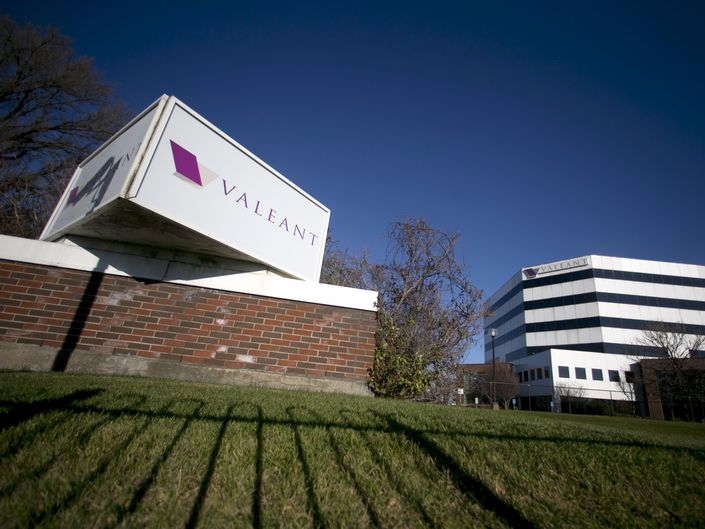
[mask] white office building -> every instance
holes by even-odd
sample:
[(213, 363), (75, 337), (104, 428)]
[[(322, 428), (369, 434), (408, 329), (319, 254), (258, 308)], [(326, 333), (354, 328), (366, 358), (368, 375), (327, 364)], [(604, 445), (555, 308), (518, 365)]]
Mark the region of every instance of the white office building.
[[(492, 362), (493, 346), (496, 360), (510, 362), (522, 383), (522, 397), (543, 397), (544, 404), (552, 400), (566, 388), (575, 388), (580, 397), (609, 400), (632, 400), (627, 383), (636, 358), (661, 356), (660, 350), (637, 344), (644, 332), (657, 325), (668, 330), (698, 335), (705, 335), (705, 266), (591, 255), (524, 268), (508, 280), (487, 302), (492, 312), (485, 320), (485, 362)], [(489, 329), (495, 329), (494, 341)]]

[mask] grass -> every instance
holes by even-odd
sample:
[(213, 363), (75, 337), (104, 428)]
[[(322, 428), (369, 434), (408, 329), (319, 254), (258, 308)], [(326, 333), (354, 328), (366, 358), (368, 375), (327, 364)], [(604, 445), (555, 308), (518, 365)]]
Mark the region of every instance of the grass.
[(0, 527), (224, 527), (702, 527), (705, 522), (705, 425), (657, 422), (648, 420), (516, 412), (498, 412), (334, 395), (229, 387), (149, 379), (58, 374), (0, 373)]

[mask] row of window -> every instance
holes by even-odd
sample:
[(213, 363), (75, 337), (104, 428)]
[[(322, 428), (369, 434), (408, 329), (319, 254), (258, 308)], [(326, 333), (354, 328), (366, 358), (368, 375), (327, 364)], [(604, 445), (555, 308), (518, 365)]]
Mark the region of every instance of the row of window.
[(526, 370), (518, 372), (518, 378), (520, 383), (551, 378), (551, 371), (549, 367), (544, 367), (542, 368), (538, 368)]
[[(582, 380), (587, 380), (587, 368), (581, 367), (575, 367), (574, 370), (575, 379)], [(591, 372), (592, 380), (597, 381), (604, 381), (603, 370), (599, 368), (591, 368)], [(607, 370), (608, 374), (608, 380), (611, 382), (621, 382), (620, 372), (617, 370)], [(568, 366), (558, 366), (558, 374), (559, 378), (570, 378), (570, 370)], [(634, 383), (634, 373), (630, 371), (625, 371), (624, 373), (626, 382), (630, 383)]]

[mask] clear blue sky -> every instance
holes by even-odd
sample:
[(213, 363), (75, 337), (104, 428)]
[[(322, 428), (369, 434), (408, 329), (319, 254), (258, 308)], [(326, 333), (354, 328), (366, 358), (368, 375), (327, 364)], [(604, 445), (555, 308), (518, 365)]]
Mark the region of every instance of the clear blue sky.
[[(416, 2), (238, 2), (56, 2), (12, 0), (0, 7), (18, 21), (57, 27), (73, 38), (78, 53), (89, 55), (135, 114), (164, 93), (175, 95), (332, 209), (331, 233), (354, 253), (366, 247), (378, 260), (383, 257), (387, 224), (403, 216), (422, 216), (434, 226), (462, 234), (463, 251), (475, 283), (490, 294), (520, 267), (591, 253), (705, 264), (705, 1), (696, 1)], [(478, 347), (468, 359), (480, 361)]]

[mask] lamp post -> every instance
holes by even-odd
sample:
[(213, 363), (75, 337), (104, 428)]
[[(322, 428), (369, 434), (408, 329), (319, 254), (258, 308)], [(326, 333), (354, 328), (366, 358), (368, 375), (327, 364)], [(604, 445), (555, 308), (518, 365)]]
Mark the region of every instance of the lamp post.
[(489, 332), (492, 339), (492, 408), (495, 409), (496, 405), (496, 385), (495, 380), (496, 382), (495, 375), (495, 338), (497, 334), (497, 328), (490, 328)]

